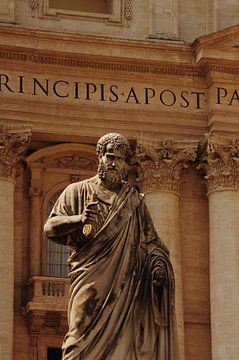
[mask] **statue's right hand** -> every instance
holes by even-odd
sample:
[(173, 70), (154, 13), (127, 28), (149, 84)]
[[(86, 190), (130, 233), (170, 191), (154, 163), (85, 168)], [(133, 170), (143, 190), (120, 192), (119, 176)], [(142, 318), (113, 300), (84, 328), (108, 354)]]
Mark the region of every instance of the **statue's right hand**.
[(83, 224), (83, 225), (88, 222), (95, 222), (97, 218), (98, 211), (97, 207), (98, 201), (94, 202), (89, 202), (86, 206), (82, 214), (81, 215), (81, 220)]

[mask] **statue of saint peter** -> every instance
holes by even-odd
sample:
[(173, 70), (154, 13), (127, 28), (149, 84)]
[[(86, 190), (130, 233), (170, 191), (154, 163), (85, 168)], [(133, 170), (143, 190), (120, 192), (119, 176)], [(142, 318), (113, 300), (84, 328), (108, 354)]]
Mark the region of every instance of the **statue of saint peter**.
[(71, 285), (68, 312), (69, 330), (64, 339), (62, 360), (175, 360), (173, 353), (173, 337), (174, 277), (168, 251), (156, 233), (142, 194), (134, 187), (128, 184), (126, 180), (128, 166), (126, 160), (130, 154), (130, 145), (122, 135), (115, 133), (105, 134), (97, 143), (97, 152), (99, 159), (98, 174), (92, 178), (69, 185), (59, 197), (44, 227), (47, 237), (56, 242), (69, 245), (73, 250), (69, 259)]

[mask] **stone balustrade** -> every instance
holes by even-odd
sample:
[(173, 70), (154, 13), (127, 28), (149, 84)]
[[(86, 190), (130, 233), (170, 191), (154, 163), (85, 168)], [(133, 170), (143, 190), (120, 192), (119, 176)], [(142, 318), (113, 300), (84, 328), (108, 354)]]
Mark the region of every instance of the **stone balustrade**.
[(69, 288), (70, 284), (68, 278), (61, 278), (49, 277), (35, 276), (30, 278), (28, 282), (28, 304), (31, 304), (31, 308), (33, 309), (35, 304), (39, 310), (39, 304), (43, 304), (42, 305), (45, 310), (45, 305), (49, 304), (49, 305), (53, 304), (62, 307), (62, 310), (66, 309), (68, 303), (69, 297)]

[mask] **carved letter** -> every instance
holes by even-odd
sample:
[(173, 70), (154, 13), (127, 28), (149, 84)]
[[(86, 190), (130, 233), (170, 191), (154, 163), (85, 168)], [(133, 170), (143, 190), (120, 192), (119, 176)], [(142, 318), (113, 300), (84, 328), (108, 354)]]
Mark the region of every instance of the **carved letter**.
[[(163, 105), (168, 106), (173, 106), (175, 104), (176, 100), (176, 95), (170, 90), (163, 90), (160, 94), (160, 100)], [(163, 95), (167, 93), (170, 93), (168, 94), (172, 95), (172, 99), (170, 103), (166, 103), (166, 101), (164, 100), (166, 100)]]
[(227, 90), (224, 88), (217, 87), (216, 90), (217, 88), (217, 104), (221, 104), (221, 98), (225, 98), (227, 95)]
[(9, 86), (8, 84), (9, 78), (8, 76), (4, 74), (0, 74), (0, 91), (2, 91), (2, 85), (3, 85), (9, 90), (7, 91), (14, 92)]
[(37, 95), (36, 90), (36, 84), (38, 85), (45, 94), (46, 95), (48, 96), (48, 91), (49, 85), (48, 87), (49, 83), (49, 79), (45, 79), (45, 89), (43, 86), (36, 78), (33, 78), (34, 90), (33, 95)]
[(116, 85), (111, 85), (110, 88), (110, 93), (115, 97), (113, 98), (110, 96), (109, 100), (112, 102), (117, 102), (118, 100), (118, 94), (113, 90), (117, 90), (118, 88), (118, 86)]
[(239, 95), (236, 89), (234, 91), (230, 102), (229, 105), (232, 105), (232, 103), (234, 100), (238, 100), (236, 101), (239, 102)]
[(96, 92), (97, 88), (95, 84), (93, 83), (86, 83), (86, 98), (84, 99), (89, 100), (91, 100), (90, 95), (90, 94), (94, 94)]
[(53, 91), (55, 95), (61, 98), (64, 98), (69, 97), (69, 93), (68, 93), (65, 95), (63, 95), (59, 94), (58, 89), (57, 91), (57, 86), (60, 82), (61, 83), (69, 85), (69, 83), (67, 81), (59, 80), (55, 82), (53, 86)]
[(181, 101), (180, 106), (184, 108), (190, 107), (189, 106), (189, 102), (185, 96), (183, 95), (187, 95), (189, 94), (188, 91), (183, 91), (181, 92), (181, 96), (182, 100), (186, 103), (182, 103)]
[(200, 95), (205, 95), (205, 92), (193, 92), (192, 90), (191, 94), (194, 95), (195, 93), (196, 97), (196, 109), (201, 109), (200, 99)]
[(128, 95), (127, 100), (124, 102), (128, 103), (129, 100), (132, 96), (133, 98), (134, 99), (136, 104), (140, 104), (140, 102), (138, 100), (137, 96), (133, 87), (131, 87), (131, 88)]
[(152, 99), (155, 95), (155, 90), (152, 88), (144, 88), (145, 92), (145, 104), (149, 104), (149, 99)]

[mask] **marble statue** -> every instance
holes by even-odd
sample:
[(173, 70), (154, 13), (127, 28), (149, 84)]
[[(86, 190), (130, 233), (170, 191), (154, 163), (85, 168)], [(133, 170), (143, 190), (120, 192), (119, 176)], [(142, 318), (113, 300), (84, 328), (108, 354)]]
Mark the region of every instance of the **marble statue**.
[(62, 360), (175, 360), (173, 353), (174, 278), (168, 250), (158, 236), (144, 201), (144, 196), (126, 181), (128, 166), (126, 161), (130, 155), (130, 145), (122, 135), (115, 133), (105, 134), (98, 142), (97, 149), (99, 164), (97, 175), (89, 179), (68, 185), (55, 204), (44, 228), (47, 237), (56, 242), (69, 245), (72, 250), (69, 260), (71, 285), (68, 312), (69, 330), (64, 338)]

